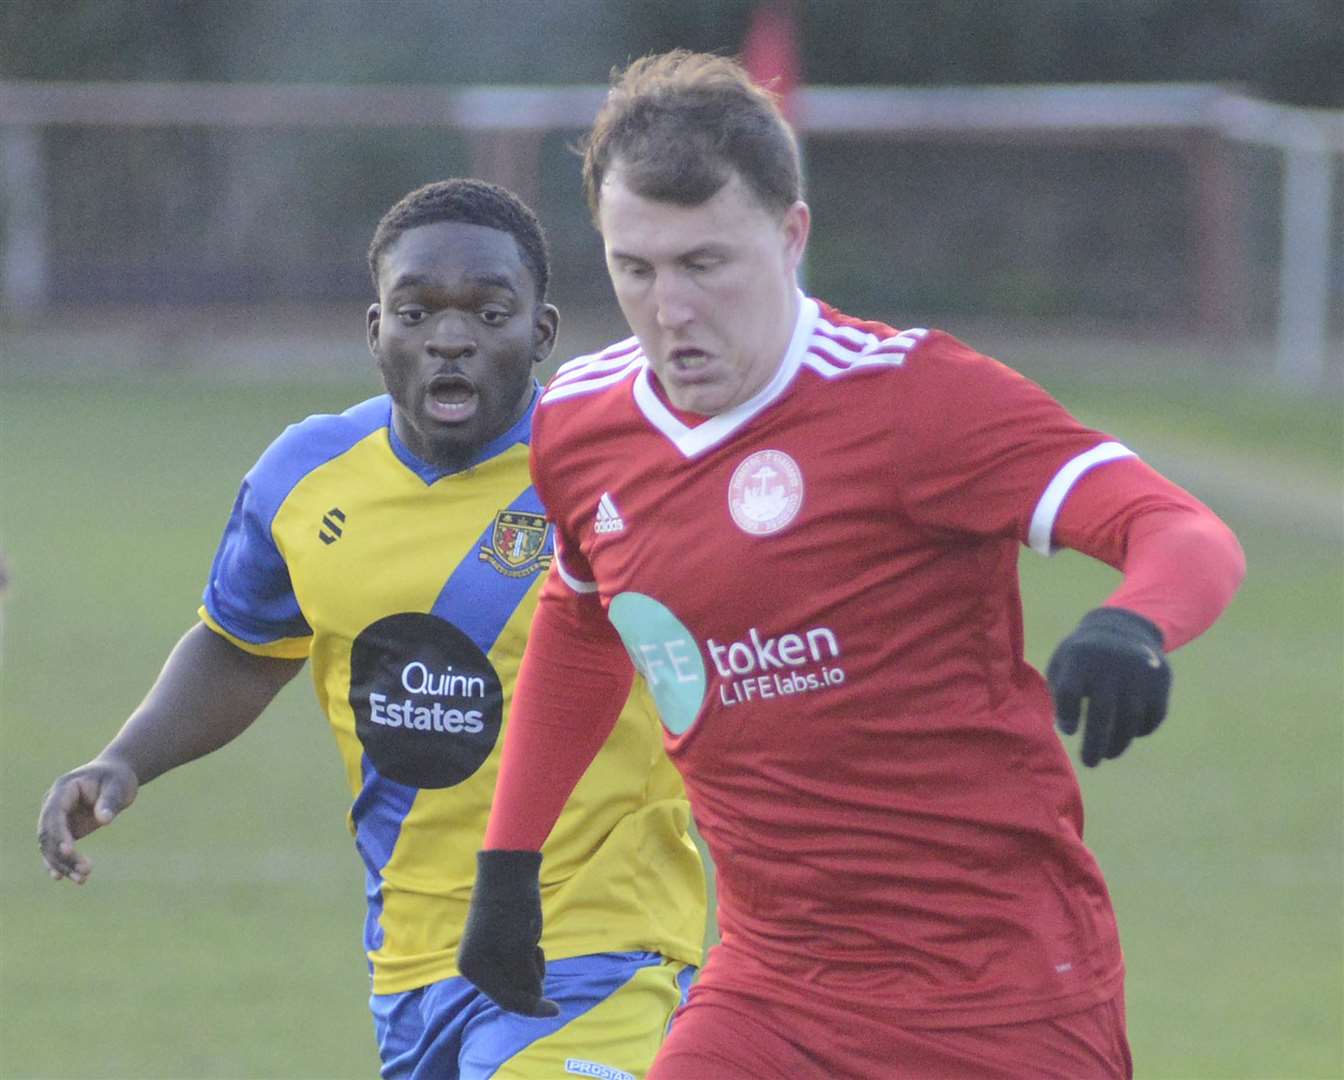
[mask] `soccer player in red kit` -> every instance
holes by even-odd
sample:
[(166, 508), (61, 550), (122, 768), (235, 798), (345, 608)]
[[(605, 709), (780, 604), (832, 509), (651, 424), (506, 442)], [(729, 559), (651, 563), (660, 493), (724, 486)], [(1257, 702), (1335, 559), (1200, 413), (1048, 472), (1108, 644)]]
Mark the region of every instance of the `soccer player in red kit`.
[[(1228, 603), (1245, 570), (1237, 539), (1208, 509), (1109, 436), (1083, 426), (1038, 386), (944, 333), (857, 320), (799, 292), (795, 276), (810, 231), (794, 137), (770, 100), (731, 59), (679, 52), (638, 60), (618, 76), (585, 146), (584, 183), (631, 339), (561, 367), (537, 407), (531, 450), (534, 481), (556, 529), (556, 557), (528, 643), (460, 960), (462, 972), (509, 1009), (543, 1016), (538, 895), (549, 887), (537, 849), (607, 732), (635, 669), (647, 680), (717, 873), (720, 939), (648, 1076), (654, 1080), (1119, 1077), (1132, 1075), (1123, 1011), (1123, 962), (1107, 887), (1082, 838), (1081, 794), (1051, 717), (1070, 735), (1086, 712), (1081, 757), (1088, 767), (1115, 756), (1163, 720), (1171, 678), (1165, 654), (1205, 630)], [(1124, 582), (1059, 645), (1044, 678), (1025, 662), (1016, 560), (1021, 543), (1043, 553), (1069, 546), (1122, 570)]]

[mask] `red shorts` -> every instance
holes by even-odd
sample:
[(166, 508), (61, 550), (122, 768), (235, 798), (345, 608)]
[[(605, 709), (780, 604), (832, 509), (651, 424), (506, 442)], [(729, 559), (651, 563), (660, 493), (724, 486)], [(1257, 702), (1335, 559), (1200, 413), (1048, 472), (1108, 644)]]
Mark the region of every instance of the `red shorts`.
[(949, 1029), (896, 1028), (855, 1013), (847, 1023), (822, 1030), (814, 1017), (799, 1017), (797, 1003), (786, 1005), (740, 997), (723, 990), (697, 995), (693, 988), (690, 1002), (679, 1012), (646, 1080), (971, 1080), (1131, 1080), (1133, 1072), (1126, 1032), (1122, 991), (1109, 1001), (1067, 1015), (1011, 1024)]

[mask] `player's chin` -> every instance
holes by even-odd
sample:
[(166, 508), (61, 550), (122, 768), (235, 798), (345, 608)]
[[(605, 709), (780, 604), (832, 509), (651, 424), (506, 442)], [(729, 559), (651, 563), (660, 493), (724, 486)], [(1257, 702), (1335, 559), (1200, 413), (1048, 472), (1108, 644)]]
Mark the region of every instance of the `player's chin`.
[(484, 441), (479, 418), (448, 422), (422, 416), (418, 425), (422, 452), (432, 464), (447, 468), (460, 468), (465, 460), (473, 456)]
[(477, 417), (465, 420), (452, 422), (433, 422), (425, 429), (428, 444), (436, 450), (453, 453), (474, 449), (484, 441), (481, 423)]
[(718, 387), (704, 386), (678, 387), (667, 395), (674, 406), (684, 411), (707, 416), (711, 416), (723, 411), (728, 407), (729, 396)]

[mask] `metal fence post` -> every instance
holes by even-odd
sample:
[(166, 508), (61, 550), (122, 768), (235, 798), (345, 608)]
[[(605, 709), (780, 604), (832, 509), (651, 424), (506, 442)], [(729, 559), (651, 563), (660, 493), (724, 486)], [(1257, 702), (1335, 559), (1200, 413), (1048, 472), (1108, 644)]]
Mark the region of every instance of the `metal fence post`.
[(1284, 146), (1284, 175), (1279, 291), (1278, 347), (1276, 369), (1282, 380), (1305, 385), (1319, 384), (1325, 371), (1330, 319), (1328, 305), (1331, 242), (1331, 203), (1334, 161), (1329, 147)]
[(49, 264), (47, 246), (46, 195), (41, 130), (37, 125), (0, 125), (0, 217), (3, 221), (3, 251), (0, 255), (0, 300), (8, 310), (32, 310), (45, 305), (49, 280)]

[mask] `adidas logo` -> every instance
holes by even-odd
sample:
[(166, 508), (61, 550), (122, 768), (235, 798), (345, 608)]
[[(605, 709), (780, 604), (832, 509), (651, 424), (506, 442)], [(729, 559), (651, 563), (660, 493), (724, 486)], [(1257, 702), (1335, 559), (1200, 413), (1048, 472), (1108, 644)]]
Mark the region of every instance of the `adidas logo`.
[(606, 534), (624, 531), (625, 524), (609, 493), (604, 492), (599, 500), (596, 515), (595, 530), (597, 534)]

